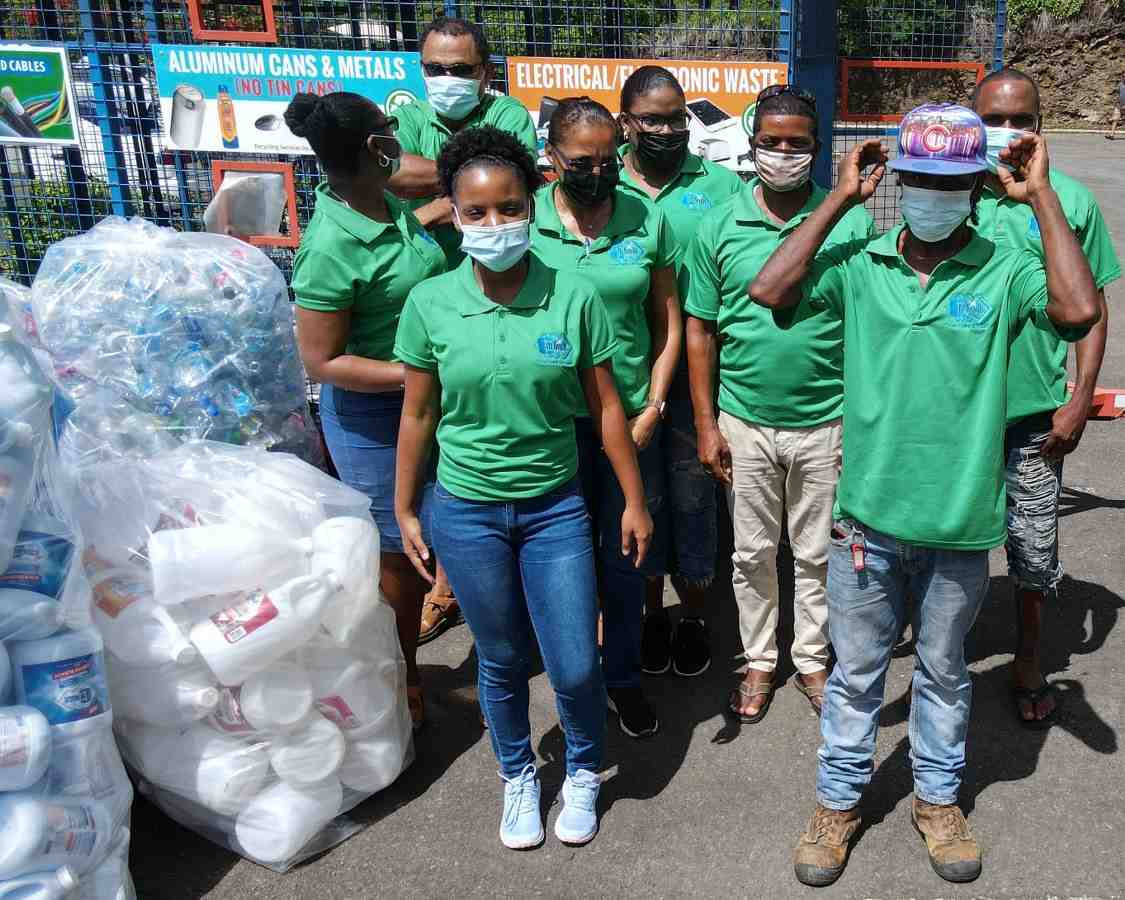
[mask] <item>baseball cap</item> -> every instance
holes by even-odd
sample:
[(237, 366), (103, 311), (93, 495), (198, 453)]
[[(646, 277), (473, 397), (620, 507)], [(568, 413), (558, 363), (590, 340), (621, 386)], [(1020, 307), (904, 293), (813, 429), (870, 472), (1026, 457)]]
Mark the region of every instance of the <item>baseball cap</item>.
[(948, 175), (967, 174), (987, 170), (986, 150), (987, 146), (986, 130), (979, 116), (970, 109), (956, 104), (925, 104), (910, 111), (901, 121), (898, 142), (899, 156), (887, 163), (891, 169), (925, 174)]

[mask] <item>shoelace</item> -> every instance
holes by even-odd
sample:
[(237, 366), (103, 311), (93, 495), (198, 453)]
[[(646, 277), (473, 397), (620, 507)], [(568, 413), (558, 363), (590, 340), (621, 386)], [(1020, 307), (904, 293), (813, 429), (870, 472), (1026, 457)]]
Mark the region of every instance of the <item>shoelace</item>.
[(967, 821), (959, 809), (950, 808), (942, 813), (939, 825), (945, 829), (954, 837), (963, 840), (969, 839), (971, 835), (971, 831)]
[(535, 766), (529, 763), (522, 771), (520, 775), (510, 779), (499, 773), (501, 778), (511, 789), (506, 798), (510, 798), (510, 802), (506, 802), (505, 825), (510, 825), (517, 821), (522, 815), (536, 811), (534, 792), (529, 788), (534, 784), (535, 776)]
[(600, 781), (595, 774), (580, 769), (576, 774), (569, 779), (569, 789), (566, 796), (566, 804), (581, 808), (586, 811), (593, 811), (596, 801), (597, 789), (600, 785)]
[(819, 842), (822, 837), (830, 837), (837, 843), (842, 842), (845, 823), (843, 816), (828, 809), (820, 809), (815, 813), (812, 826), (814, 842)]

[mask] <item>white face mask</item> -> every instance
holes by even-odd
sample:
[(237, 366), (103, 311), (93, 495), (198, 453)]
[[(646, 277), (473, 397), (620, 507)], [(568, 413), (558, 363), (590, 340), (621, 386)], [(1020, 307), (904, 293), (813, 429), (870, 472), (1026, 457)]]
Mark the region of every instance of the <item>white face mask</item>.
[(970, 215), (972, 190), (948, 191), (920, 188), (903, 184), (901, 188), (902, 194), (900, 206), (907, 225), (914, 236), (923, 242), (934, 243), (942, 241), (954, 232)]
[(753, 153), (758, 176), (766, 186), (777, 192), (789, 192), (804, 186), (809, 180), (813, 158), (813, 152), (785, 153), (756, 148)]
[(505, 272), (517, 264), (527, 252), (530, 246), (530, 218), (495, 226), (474, 226), (461, 224), (459, 213), (455, 207), (452, 214), (462, 233), (461, 249), (470, 257), (492, 272)]
[(1028, 133), (1022, 130), (1003, 127), (996, 127), (986, 126), (987, 147), (986, 153), (989, 170), (995, 173), (1000, 164), (1011, 171), (1012, 167), (1007, 163), (1000, 161), (999, 156), (1000, 151), (1006, 149), (1011, 141), (1021, 137)]
[(433, 108), (439, 115), (452, 121), (459, 121), (467, 117), (480, 103), (480, 82), (474, 79), (451, 76), (424, 77), (427, 93), (427, 98)]

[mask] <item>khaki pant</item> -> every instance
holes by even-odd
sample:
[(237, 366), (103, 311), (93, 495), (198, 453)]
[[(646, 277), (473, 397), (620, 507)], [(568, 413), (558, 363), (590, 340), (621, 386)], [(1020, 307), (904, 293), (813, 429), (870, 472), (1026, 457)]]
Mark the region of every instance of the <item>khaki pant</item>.
[(828, 660), (826, 577), (833, 504), (841, 457), (841, 420), (805, 429), (770, 428), (749, 422), (721, 412), (718, 424), (731, 449), (734, 484), (726, 489), (734, 536), (733, 587), (738, 607), (743, 648), (750, 669), (774, 671), (778, 654), (776, 640), (779, 600), (776, 560), (783, 514), (786, 518), (795, 564), (793, 663), (802, 675), (824, 670)]

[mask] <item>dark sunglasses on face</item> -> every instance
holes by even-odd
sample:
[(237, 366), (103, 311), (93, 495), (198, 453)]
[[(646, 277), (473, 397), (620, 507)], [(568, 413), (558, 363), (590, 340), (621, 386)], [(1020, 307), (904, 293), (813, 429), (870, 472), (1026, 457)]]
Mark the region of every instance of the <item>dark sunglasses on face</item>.
[(577, 173), (590, 174), (601, 174), (608, 171), (620, 169), (620, 161), (615, 157), (607, 159), (595, 164), (590, 157), (582, 157), (575, 159), (570, 159), (557, 148), (552, 148), (566, 169)]
[(673, 131), (680, 131), (688, 129), (688, 119), (686, 113), (679, 113), (668, 116), (652, 115), (637, 115), (627, 114), (629, 118), (639, 125), (646, 131), (657, 131), (665, 127)]
[(448, 66), (436, 63), (422, 63), (424, 74), (428, 77), (434, 77), (449, 76), (461, 78), (474, 78), (478, 73), (481, 64), (460, 63)]
[(1031, 114), (1016, 114), (1011, 116), (1001, 115), (993, 115), (982, 117), (985, 125), (991, 127), (1002, 127), (1008, 122), (1013, 129), (1027, 131), (1035, 131), (1038, 126), (1038, 117)]
[(816, 108), (816, 100), (813, 94), (805, 90), (799, 89), (789, 84), (779, 84), (769, 86), (762, 90), (758, 95), (756, 101), (758, 103), (770, 97), (777, 96), (784, 94), (792, 94), (800, 100), (808, 104), (815, 110)]

